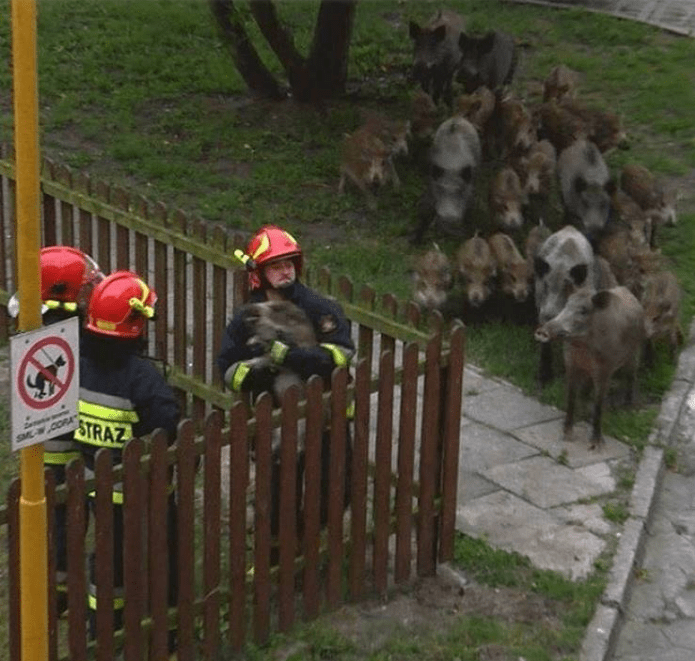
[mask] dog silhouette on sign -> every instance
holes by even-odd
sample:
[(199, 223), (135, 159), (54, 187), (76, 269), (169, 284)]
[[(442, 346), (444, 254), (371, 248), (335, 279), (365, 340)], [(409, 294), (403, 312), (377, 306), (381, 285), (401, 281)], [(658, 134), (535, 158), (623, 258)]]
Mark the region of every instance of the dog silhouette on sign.
[[(53, 396), (55, 389), (55, 383), (53, 379), (48, 379), (40, 370), (36, 375), (34, 382), (32, 383), (31, 377), (27, 376), (27, 385), (35, 390), (34, 396), (38, 399), (43, 399), (46, 395)], [(55, 378), (60, 367), (65, 366), (66, 362), (63, 355), (59, 355), (54, 362), (44, 367), (45, 370)], [(46, 387), (48, 381), (48, 393), (46, 393)]]

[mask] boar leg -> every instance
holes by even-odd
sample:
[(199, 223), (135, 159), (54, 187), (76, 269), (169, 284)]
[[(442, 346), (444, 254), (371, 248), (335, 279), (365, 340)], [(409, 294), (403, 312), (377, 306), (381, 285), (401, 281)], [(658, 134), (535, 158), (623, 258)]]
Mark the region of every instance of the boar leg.
[(542, 342), (540, 345), (540, 351), (539, 364), (537, 378), (539, 386), (541, 389), (552, 380), (553, 376), (552, 353), (552, 342)]
[(597, 449), (603, 446), (604, 442), (601, 431), (602, 409), (608, 387), (608, 379), (603, 379), (599, 382), (594, 384), (595, 396), (593, 406), (591, 439), (589, 449), (592, 450)]
[(572, 431), (574, 423), (575, 409), (577, 398), (579, 383), (577, 376), (568, 371), (566, 385), (566, 414), (563, 427), (563, 440), (568, 441), (572, 441)]

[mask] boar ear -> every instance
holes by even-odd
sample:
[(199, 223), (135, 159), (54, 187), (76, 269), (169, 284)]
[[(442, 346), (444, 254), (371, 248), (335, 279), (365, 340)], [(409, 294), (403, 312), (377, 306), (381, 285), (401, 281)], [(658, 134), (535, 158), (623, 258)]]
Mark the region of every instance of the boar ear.
[(602, 290), (595, 293), (592, 298), (592, 303), (595, 309), (602, 310), (608, 306), (611, 296), (610, 292), (607, 290)]
[(580, 286), (585, 282), (588, 272), (588, 268), (586, 264), (578, 264), (571, 268), (569, 272), (570, 277), (576, 287)]
[(549, 264), (543, 259), (539, 257), (534, 257), (534, 270), (536, 277), (541, 278), (549, 272), (550, 268)]
[(413, 21), (409, 21), (409, 35), (412, 40), (416, 40), (420, 37), (421, 33), (421, 29), (419, 25)]
[(439, 42), (443, 41), (446, 35), (446, 25), (440, 25), (432, 32), (432, 36), (435, 43), (439, 43)]
[(580, 194), (586, 190), (587, 186), (587, 181), (582, 177), (579, 176), (575, 178), (574, 183), (575, 193)]
[(491, 31), (483, 36), (480, 40), (477, 45), (478, 54), (482, 56), (488, 53), (493, 49), (495, 38), (495, 32)]

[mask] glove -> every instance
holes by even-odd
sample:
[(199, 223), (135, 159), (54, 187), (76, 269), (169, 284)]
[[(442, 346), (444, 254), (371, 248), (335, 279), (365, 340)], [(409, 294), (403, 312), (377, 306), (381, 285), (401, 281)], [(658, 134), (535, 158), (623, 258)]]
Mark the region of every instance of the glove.
[(236, 392), (247, 391), (259, 391), (268, 390), (272, 385), (274, 376), (270, 367), (266, 366), (251, 366), (247, 362), (241, 361), (229, 367), (224, 376), (224, 381), (226, 385)]
[(269, 352), (269, 355), (272, 361), (276, 365), (280, 365), (283, 363), (290, 348), (290, 346), (278, 340), (274, 340), (271, 345)]

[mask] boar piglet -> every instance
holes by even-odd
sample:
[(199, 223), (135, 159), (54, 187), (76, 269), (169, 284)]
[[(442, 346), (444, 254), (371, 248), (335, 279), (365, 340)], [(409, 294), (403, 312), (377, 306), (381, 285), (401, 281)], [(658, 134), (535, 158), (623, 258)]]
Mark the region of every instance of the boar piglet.
[(426, 25), (422, 26), (411, 20), (409, 24), (409, 35), (414, 47), (414, 59), (412, 75), (426, 93), (430, 94), (435, 104), (442, 98), (450, 105), (452, 101), (452, 85), (454, 76), (460, 65), (461, 53), (458, 44), (459, 38), (465, 27), (464, 19), (455, 12), (447, 10), (439, 10)]
[(291, 346), (310, 347), (317, 344), (314, 328), (304, 311), (289, 301), (267, 301), (269, 302), (247, 303), (242, 309), (242, 319), (250, 334), (248, 342), (249, 346), (257, 346), (267, 353), (247, 361), (250, 367), (259, 368), (266, 368), (274, 373), (272, 386), (276, 404), (280, 403), (285, 391), (293, 385), (303, 389), (303, 381), (299, 375), (286, 367), (275, 365), (267, 352), (274, 341), (279, 340)]
[(628, 404), (634, 403), (636, 392), (636, 375), (639, 364), (640, 351), (645, 338), (644, 321), (644, 311), (641, 304), (626, 287), (615, 288), (593, 292), (586, 290), (576, 292), (569, 297), (564, 308), (557, 316), (543, 324), (536, 330), (535, 337), (539, 342), (546, 343), (556, 338), (562, 338), (566, 377), (567, 396), (564, 429), (565, 440), (572, 440), (572, 434), (577, 396), (587, 381), (593, 384), (593, 404), (590, 448), (595, 449), (603, 444), (601, 425), (602, 409), (612, 376), (620, 368), (625, 367), (629, 371), (630, 381), (627, 397)]
[(427, 189), (420, 203), (419, 216), (419, 223), (413, 240), (418, 244), (433, 219), (442, 231), (452, 233), (460, 233), (463, 229), (463, 222), (473, 195), (474, 182), (481, 158), (481, 147), (478, 133), (469, 121), (459, 116), (454, 116), (441, 124), (435, 133), (429, 156), (429, 176)]
[(491, 236), (488, 240), (492, 254), (496, 261), (498, 278), (502, 292), (518, 302), (523, 302), (528, 298), (531, 275), (527, 261), (523, 258), (513, 240), (510, 236), (502, 232), (498, 232)]
[(674, 190), (666, 190), (663, 186), (646, 167), (638, 164), (631, 163), (625, 165), (621, 171), (620, 186), (627, 193), (652, 220), (650, 242), (652, 248), (656, 247), (656, 238), (657, 228), (661, 226), (674, 226), (678, 220), (675, 207), (676, 197)]
[(593, 245), (600, 235), (608, 221), (611, 208), (611, 197), (615, 189), (615, 183), (611, 178), (609, 170), (600, 152), (594, 143), (582, 139), (576, 141), (561, 153), (558, 159), (557, 172), (560, 184), (563, 204), (568, 222), (576, 223)]
[(496, 173), (491, 182), (488, 196), (489, 210), (494, 223), (506, 229), (519, 229), (523, 223), (522, 209), (528, 198), (523, 191), (519, 177), (513, 167), (505, 166)]
[(496, 277), (496, 261), (487, 241), (476, 233), (474, 237), (466, 241), (459, 249), (456, 256), (456, 264), (459, 275), (464, 284), (467, 302), (473, 307), (480, 307), (491, 295), (494, 278)]
[(413, 293), (412, 297), (415, 302), (427, 309), (441, 309), (446, 302), (448, 293), (452, 285), (452, 272), (449, 257), (435, 244), (433, 248), (418, 257), (412, 272), (413, 288)]
[(494, 91), (511, 83), (516, 67), (518, 58), (514, 38), (505, 32), (497, 31), (491, 31), (480, 37), (471, 36), (461, 33), (459, 40), (459, 45), (461, 52), (461, 60), (458, 75), (459, 80), (463, 82), (466, 92), (470, 93), (482, 86)]
[(563, 64), (559, 64), (552, 69), (544, 81), (543, 86), (543, 102), (547, 102), (553, 100), (559, 102), (565, 100), (570, 100), (574, 98), (578, 79), (578, 73), (570, 69)]
[(680, 312), (682, 296), (682, 291), (677, 278), (671, 271), (663, 270), (648, 275), (645, 279), (641, 301), (645, 311), (645, 330), (647, 341), (645, 349), (645, 362), (649, 365), (653, 364), (653, 341), (664, 338), (668, 343), (671, 361), (675, 361), (677, 349), (683, 342), (684, 338), (680, 323)]

